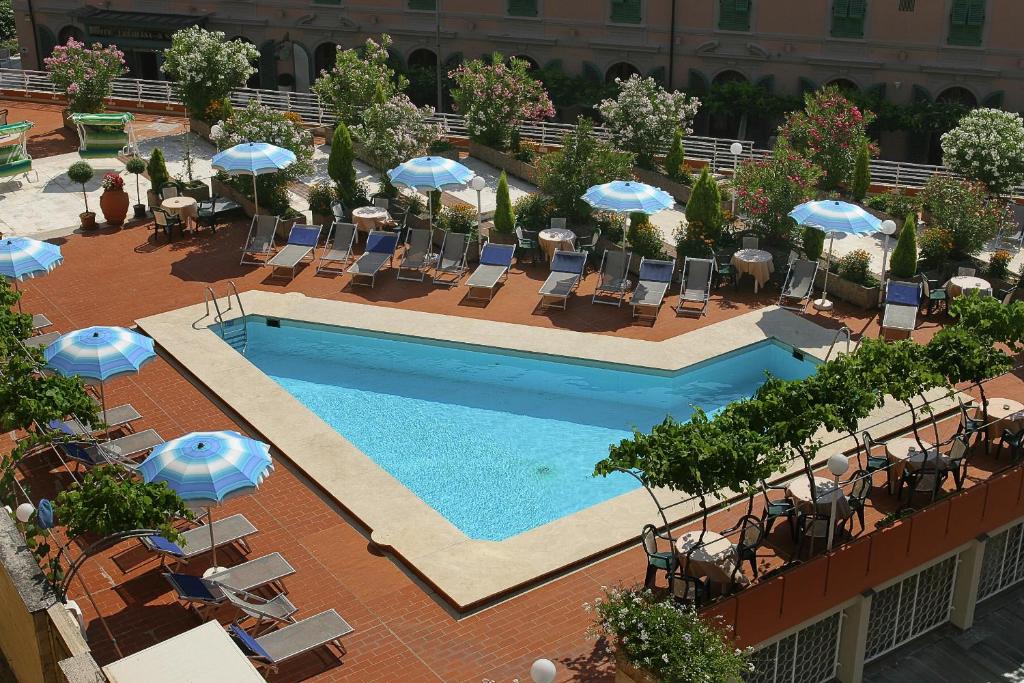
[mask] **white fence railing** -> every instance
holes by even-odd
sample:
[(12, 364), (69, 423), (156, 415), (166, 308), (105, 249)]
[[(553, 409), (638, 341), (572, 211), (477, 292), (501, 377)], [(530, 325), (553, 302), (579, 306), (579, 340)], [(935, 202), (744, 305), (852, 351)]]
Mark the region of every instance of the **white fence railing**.
[[(306, 122), (329, 126), (334, 124), (336, 118), (315, 93), (285, 92), (247, 88), (233, 90), (230, 98), (233, 105), (244, 106), (252, 99), (278, 111), (291, 111), (301, 115)], [(736, 161), (763, 158), (769, 154), (768, 150), (756, 149), (751, 141), (696, 136), (686, 138), (686, 155), (688, 159), (707, 163), (713, 172), (731, 171)], [(886, 160), (872, 160), (870, 168), (873, 183), (919, 189), (934, 174), (952, 174), (947, 167)], [(113, 98), (137, 102), (140, 107), (146, 104), (182, 104), (173, 82), (168, 81), (119, 78), (113, 83)], [(46, 72), (0, 69), (0, 89), (28, 94), (60, 94)], [(524, 122), (520, 127), (520, 138), (542, 144), (557, 144), (567, 132), (575, 128), (572, 124), (545, 122)], [(434, 118), (450, 136), (465, 137), (466, 131), (462, 117), (456, 114), (438, 113)], [(734, 142), (740, 142), (744, 151), (735, 158), (729, 149)], [(603, 138), (611, 137), (608, 130), (595, 124), (594, 134)], [(1015, 189), (1012, 195), (1024, 198), (1024, 186)]]

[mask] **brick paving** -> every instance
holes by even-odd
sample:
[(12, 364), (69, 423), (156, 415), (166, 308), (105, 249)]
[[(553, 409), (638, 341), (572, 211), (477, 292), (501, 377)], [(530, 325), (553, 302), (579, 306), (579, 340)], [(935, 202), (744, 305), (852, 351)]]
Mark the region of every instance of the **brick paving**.
[[(343, 640), (348, 654), (330, 661), (314, 653), (288, 663), (274, 681), (466, 681), (527, 679), (530, 662), (544, 656), (557, 662), (561, 680), (611, 681), (611, 663), (583, 636), (590, 620), (580, 605), (598, 595), (603, 584), (641, 582), (645, 563), (639, 548), (629, 548), (471, 615), (455, 615), (405, 567), (375, 550), (361, 527), (341, 512), (279, 457), (276, 469), (257, 493), (227, 503), (216, 515), (243, 512), (261, 530), (252, 540), (252, 557), (280, 551), (298, 571), (286, 582), (300, 618), (333, 606), (357, 629)], [(450, 290), (383, 277), (375, 290), (350, 290), (347, 277), (318, 277), (307, 267), (292, 283), (267, 282), (265, 270), (238, 266), (238, 253), (248, 224), (236, 223), (211, 235), (188, 236), (173, 242), (155, 241), (148, 224), (60, 239), (66, 262), (47, 276), (29, 281), (25, 287), (25, 310), (46, 313), (61, 332), (95, 324), (130, 325), (137, 318), (200, 302), (208, 285), (221, 294), (229, 278), (242, 290), (256, 288), (472, 317), (656, 340), (669, 337), (776, 302), (777, 288), (752, 294), (749, 281), (717, 291), (703, 320), (679, 318), (666, 306), (654, 326), (632, 324), (628, 308), (592, 306), (588, 299), (596, 278), (591, 274), (565, 312), (535, 313), (536, 293), (545, 275), (543, 265), (518, 267), (488, 306), (463, 303), (464, 287)], [(89, 565), (83, 576), (125, 655), (196, 625), (195, 618), (174, 602), (155, 562), (134, 543), (124, 543)], [(136, 376), (107, 383), (108, 405), (130, 400), (145, 417), (136, 427), (156, 429), (165, 439), (196, 430), (239, 428), (214, 402), (164, 360), (157, 359)], [(55, 459), (43, 453), (28, 463), (35, 497), (51, 494), (70, 480)], [(91, 646), (101, 663), (117, 658), (113, 645), (78, 584), (71, 593), (85, 609)], [(833, 327), (846, 323), (857, 334), (877, 335), (878, 317), (840, 306), (835, 313), (811, 315), (814, 321)], [(874, 489), (867, 529), (895, 505), (880, 485)], [(1024, 396), (1020, 377), (1012, 375), (995, 381), (989, 395)], [(725, 529), (743, 510), (734, 508), (712, 518), (712, 529)], [(939, 327), (942, 317), (925, 318), (915, 337), (924, 340)], [(770, 547), (760, 562), (766, 570), (782, 562)], [(773, 532), (771, 544), (786, 553), (786, 534)], [(994, 465), (980, 457), (973, 472), (981, 477)], [(205, 557), (186, 569), (197, 574), (207, 567)]]

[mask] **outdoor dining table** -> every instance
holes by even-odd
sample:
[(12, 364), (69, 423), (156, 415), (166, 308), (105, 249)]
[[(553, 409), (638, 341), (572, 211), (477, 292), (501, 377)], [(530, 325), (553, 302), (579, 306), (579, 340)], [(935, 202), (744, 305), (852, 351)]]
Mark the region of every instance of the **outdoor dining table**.
[(701, 544), (702, 531), (696, 530), (682, 534), (674, 543), (681, 562), (686, 562), (685, 570), (687, 574), (698, 578), (706, 577), (714, 583), (731, 584), (735, 573), (736, 581), (745, 585), (749, 580), (740, 572), (736, 570), (736, 552), (734, 544), (719, 533), (708, 531), (703, 532), (703, 544)]
[(165, 210), (169, 213), (179, 217), (183, 224), (187, 224), (190, 220), (195, 220), (198, 216), (198, 211), (197, 200), (193, 197), (181, 195), (182, 196), (171, 197), (162, 201), (161, 208)]
[(835, 517), (837, 521), (847, 519), (852, 513), (845, 495), (841, 487), (837, 486), (835, 481), (822, 477), (814, 477), (815, 489), (812, 497), (810, 480), (805, 476), (800, 476), (787, 485), (786, 494), (798, 511), (812, 515), (815, 511), (814, 500), (817, 504), (817, 514), (828, 516), (832, 514), (833, 502), (835, 503)]
[(987, 280), (973, 276), (954, 276), (948, 280), (945, 286), (948, 298), (954, 298), (962, 295), (965, 290), (974, 289), (979, 290), (979, 293), (984, 296), (991, 296), (993, 291), (992, 286)]
[(747, 248), (735, 252), (731, 260), (731, 264), (735, 270), (737, 279), (744, 274), (750, 274), (754, 280), (754, 293), (767, 283), (774, 270), (773, 258), (770, 252), (758, 249)]
[[(894, 495), (898, 494), (900, 482), (905, 470), (913, 470), (918, 469), (927, 462), (937, 464), (939, 470), (949, 463), (947, 458), (939, 454), (938, 449), (929, 442), (922, 440), (919, 446), (917, 439), (911, 437), (891, 438), (886, 444), (886, 457), (891, 465), (888, 469), (888, 484), (890, 493)], [(921, 445), (925, 447), (925, 451), (921, 451)]]
[(352, 211), (353, 222), (356, 226), (357, 230), (363, 232), (369, 232), (373, 230), (386, 229), (394, 223), (388, 211), (382, 208), (373, 206), (365, 206), (357, 208)]
[(538, 237), (538, 241), (546, 260), (550, 261), (553, 255), (556, 250), (562, 250), (575, 251), (576, 234), (571, 230), (564, 228), (548, 228), (539, 232)]
[(990, 442), (994, 439), (1000, 437), (1005, 429), (1015, 433), (1024, 427), (1024, 404), (1018, 401), (1006, 398), (989, 398), (987, 404), (987, 416), (988, 420), (987, 435)]

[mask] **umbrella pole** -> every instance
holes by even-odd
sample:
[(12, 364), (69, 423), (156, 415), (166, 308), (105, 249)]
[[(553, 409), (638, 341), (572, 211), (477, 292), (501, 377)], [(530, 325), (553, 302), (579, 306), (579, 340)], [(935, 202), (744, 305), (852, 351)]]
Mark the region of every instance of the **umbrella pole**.
[(106, 423), (105, 389), (105, 383), (102, 379), (100, 382), (101, 406), (101, 419), (104, 424), (104, 436), (105, 440), (109, 440), (109, 429)]
[(255, 172), (252, 176), (253, 180), (253, 192), (255, 208), (255, 214), (259, 215), (258, 199), (256, 177)]
[[(21, 297), (19, 296), (17, 301), (18, 309), (19, 314), (23, 313)], [(15, 290), (20, 293), (19, 285), (18, 283), (18, 279), (14, 277), (13, 281)]]
[(832, 304), (827, 298), (827, 288), (829, 271), (831, 263), (835, 232), (830, 232), (829, 250), (826, 264), (826, 268), (821, 298), (815, 301), (813, 305), (818, 310), (831, 310)]
[(431, 231), (431, 236), (433, 233), (433, 220), (432, 197), (432, 191), (427, 191), (428, 201), (428, 212), (429, 224)]
[(207, 516), (211, 546), (212, 558), (212, 567), (217, 568), (217, 554), (216, 545), (214, 539), (214, 534), (212, 512), (212, 506), (207, 506)]

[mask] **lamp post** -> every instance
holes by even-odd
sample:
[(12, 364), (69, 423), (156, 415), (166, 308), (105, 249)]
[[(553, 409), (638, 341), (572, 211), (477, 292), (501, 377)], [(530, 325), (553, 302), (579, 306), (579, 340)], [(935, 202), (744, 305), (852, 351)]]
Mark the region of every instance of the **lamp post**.
[(16, 519), (23, 524), (27, 524), (29, 522), (36, 510), (34, 505), (30, 503), (22, 503), (16, 508), (15, 515)]
[(885, 236), (883, 250), (883, 255), (881, 273), (881, 277), (883, 284), (879, 294), (881, 300), (883, 290), (886, 279), (887, 260), (889, 251), (889, 239), (896, 231), (897, 227), (895, 221), (888, 219), (881, 223), (880, 230)]
[(734, 158), (732, 179), (731, 204), (731, 213), (735, 216), (736, 204), (736, 188), (735, 181), (738, 163), (738, 157), (743, 153), (743, 147), (741, 143), (737, 142), (733, 142), (730, 146), (730, 151)]
[(481, 217), (482, 215), (481, 192), (486, 186), (486, 182), (484, 178), (478, 175), (472, 178), (469, 184), (470, 188), (476, 191), (477, 197), (477, 224), (478, 232), (482, 221)]
[(833, 474), (835, 483), (835, 489), (831, 495), (831, 506), (827, 545), (828, 550), (832, 549), (834, 538), (836, 522), (836, 512), (838, 499), (842, 496), (842, 489), (839, 482), (839, 477), (846, 473), (849, 467), (849, 459), (841, 453), (836, 453), (829, 458), (827, 464), (828, 470)]

